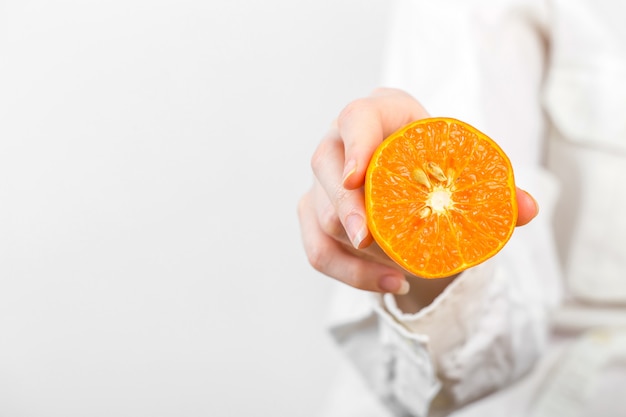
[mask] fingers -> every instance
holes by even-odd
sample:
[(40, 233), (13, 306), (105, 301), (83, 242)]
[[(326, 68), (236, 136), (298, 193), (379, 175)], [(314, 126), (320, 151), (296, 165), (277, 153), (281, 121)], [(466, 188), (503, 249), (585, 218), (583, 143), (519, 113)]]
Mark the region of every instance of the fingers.
[(314, 173), (319, 182), (326, 191), (341, 223), (344, 227), (348, 237), (355, 248), (365, 248), (373, 241), (366, 225), (362, 188), (366, 170), (372, 155), (377, 147), (385, 137), (412, 120), (426, 117), (427, 113), (419, 103), (409, 95), (399, 90), (389, 89), (377, 89), (371, 96), (351, 102), (341, 113), (336, 122), (315, 152), (311, 162)]
[(306, 254), (311, 265), (320, 272), (353, 287), (368, 291), (387, 292), (398, 294), (406, 294), (410, 288), (402, 271), (355, 255), (348, 250), (338, 241), (324, 232), (317, 221), (311, 191), (302, 198), (298, 207), (298, 211), (301, 227), (302, 238)]
[(345, 250), (356, 256), (360, 257), (395, 268), (399, 269), (397, 263), (391, 260), (374, 241), (366, 247), (358, 249), (353, 247), (337, 214), (325, 191), (316, 180), (310, 192), (314, 212), (317, 218), (317, 223), (323, 233), (342, 244)]
[(369, 97), (351, 102), (341, 113), (337, 121), (338, 128), (345, 148), (345, 163), (342, 167), (341, 173), (342, 185), (347, 189), (354, 189), (360, 187), (363, 183), (363, 179), (370, 159), (376, 148), (384, 138), (381, 112), (376, 106), (376, 102)]
[(343, 225), (339, 218), (335, 208), (324, 190), (316, 179), (311, 190), (312, 201), (317, 217), (317, 223), (324, 233), (345, 245), (352, 245), (351, 241), (348, 237)]
[(385, 88), (381, 88), (374, 91), (369, 97), (356, 100), (347, 105), (340, 114), (337, 120), (337, 126), (345, 147), (345, 162), (341, 173), (342, 185), (347, 189), (355, 189), (362, 186), (369, 161), (374, 151), (384, 138), (411, 121), (427, 117), (428, 115), (424, 108), (412, 97), (403, 91)]
[(516, 199), (517, 198), (518, 209), (518, 213), (517, 226), (522, 226), (528, 224), (538, 213), (539, 209), (538, 205), (536, 201), (530, 194), (523, 190), (517, 187)]
[[(366, 224), (365, 217), (364, 198), (361, 190), (347, 190), (343, 185), (341, 176), (344, 164), (344, 145), (337, 129), (332, 128), (316, 150), (312, 160), (312, 166), (318, 185), (325, 191), (327, 198), (331, 203), (339, 220), (345, 229), (348, 237), (355, 248), (365, 247), (371, 243), (372, 239)], [(315, 200), (320, 201), (321, 197)]]

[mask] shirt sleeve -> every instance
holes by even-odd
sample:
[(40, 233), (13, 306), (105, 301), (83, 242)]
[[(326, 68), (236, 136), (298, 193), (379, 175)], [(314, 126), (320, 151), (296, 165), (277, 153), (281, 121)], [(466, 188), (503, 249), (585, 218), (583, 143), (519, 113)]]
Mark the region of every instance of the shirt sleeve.
[(398, 307), (392, 294), (381, 296), (352, 291), (343, 287), (337, 292), (332, 313), (331, 334), (375, 394), (397, 415), (426, 416), (429, 411), (449, 411), (509, 384), (528, 372), (546, 345), (550, 313), (560, 300), (560, 287), (554, 277), (560, 274), (554, 260), (555, 254), (547, 224), (556, 197), (556, 182), (546, 171), (534, 172), (537, 187), (534, 194), (544, 202), (541, 216), (524, 228), (516, 230), (508, 245), (492, 259), (459, 275), (431, 304), (414, 314), (405, 314)]
[[(626, 57), (626, 31), (619, 13), (609, 7), (607, 2), (571, 2), (560, 0), (551, 2), (556, 15), (550, 28), (552, 41), (550, 65), (546, 80), (543, 99), (547, 113), (552, 123), (547, 150), (547, 164), (564, 185), (558, 209), (560, 215), (554, 223), (564, 265), (565, 279), (568, 291), (581, 306), (598, 305), (626, 306), (626, 246), (623, 239), (626, 234), (626, 217), (622, 214), (626, 203), (626, 193), (617, 190), (623, 189), (623, 180), (626, 176)], [(577, 327), (577, 323), (569, 321), (567, 327)]]

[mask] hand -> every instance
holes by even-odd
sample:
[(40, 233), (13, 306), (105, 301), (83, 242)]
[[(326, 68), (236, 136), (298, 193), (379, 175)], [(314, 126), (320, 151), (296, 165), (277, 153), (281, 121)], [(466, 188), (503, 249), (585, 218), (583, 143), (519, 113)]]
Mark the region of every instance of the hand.
[[(372, 154), (385, 137), (412, 121), (428, 117), (426, 110), (412, 97), (403, 91), (392, 89), (377, 89), (370, 96), (352, 102), (343, 110), (317, 148), (311, 162), (314, 175), (314, 185), (301, 199), (298, 210), (305, 251), (312, 266), (323, 273), (356, 288), (370, 291), (406, 294), (409, 290), (408, 273), (389, 258), (384, 253), (373, 240), (366, 224), (363, 190), (365, 172)], [(518, 188), (518, 226), (528, 223), (537, 213), (537, 205), (530, 195)]]

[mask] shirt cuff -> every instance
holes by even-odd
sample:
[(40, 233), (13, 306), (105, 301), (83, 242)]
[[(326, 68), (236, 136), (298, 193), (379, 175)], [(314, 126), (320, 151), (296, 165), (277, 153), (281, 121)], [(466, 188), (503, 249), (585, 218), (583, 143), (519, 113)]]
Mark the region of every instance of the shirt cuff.
[(462, 273), (444, 289), (440, 295), (435, 298), (431, 304), (412, 314), (405, 313), (398, 307), (395, 297), (391, 294), (386, 294), (383, 298), (384, 311), (412, 334), (419, 335), (427, 341), (431, 352), (443, 352), (462, 343), (470, 337), (475, 329), (472, 324), (478, 320), (483, 313), (484, 307), (483, 300), (493, 274), (493, 266), (487, 261)]
[(445, 409), (466, 403), (503, 385), (510, 379), (512, 363), (507, 346), (508, 334), (506, 319), (509, 315), (507, 305), (507, 287), (501, 274), (496, 273), (495, 262), (491, 260), (461, 273), (431, 304), (414, 314), (408, 314), (401, 311), (392, 295), (384, 295), (379, 311), (382, 335), (392, 329), (399, 335), (405, 335), (404, 344), (419, 340), (429, 356), (429, 361), (442, 392), (437, 397), (437, 407)]

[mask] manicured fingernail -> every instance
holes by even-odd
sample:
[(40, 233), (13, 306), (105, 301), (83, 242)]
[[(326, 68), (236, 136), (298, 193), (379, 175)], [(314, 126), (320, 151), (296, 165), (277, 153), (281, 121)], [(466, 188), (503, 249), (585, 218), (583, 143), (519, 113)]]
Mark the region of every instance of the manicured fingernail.
[(351, 241), (354, 247), (358, 249), (360, 245), (363, 241), (367, 235), (367, 229), (364, 218), (359, 214), (354, 213), (349, 215), (346, 220), (346, 230)]
[(404, 295), (408, 293), (410, 288), (410, 284), (406, 280), (401, 278), (397, 276), (385, 276), (380, 279), (379, 284), (380, 289), (387, 292), (399, 295)]
[(351, 160), (346, 163), (343, 174), (342, 184), (346, 185), (345, 184), (350, 177), (356, 172), (357, 165), (355, 160)]

